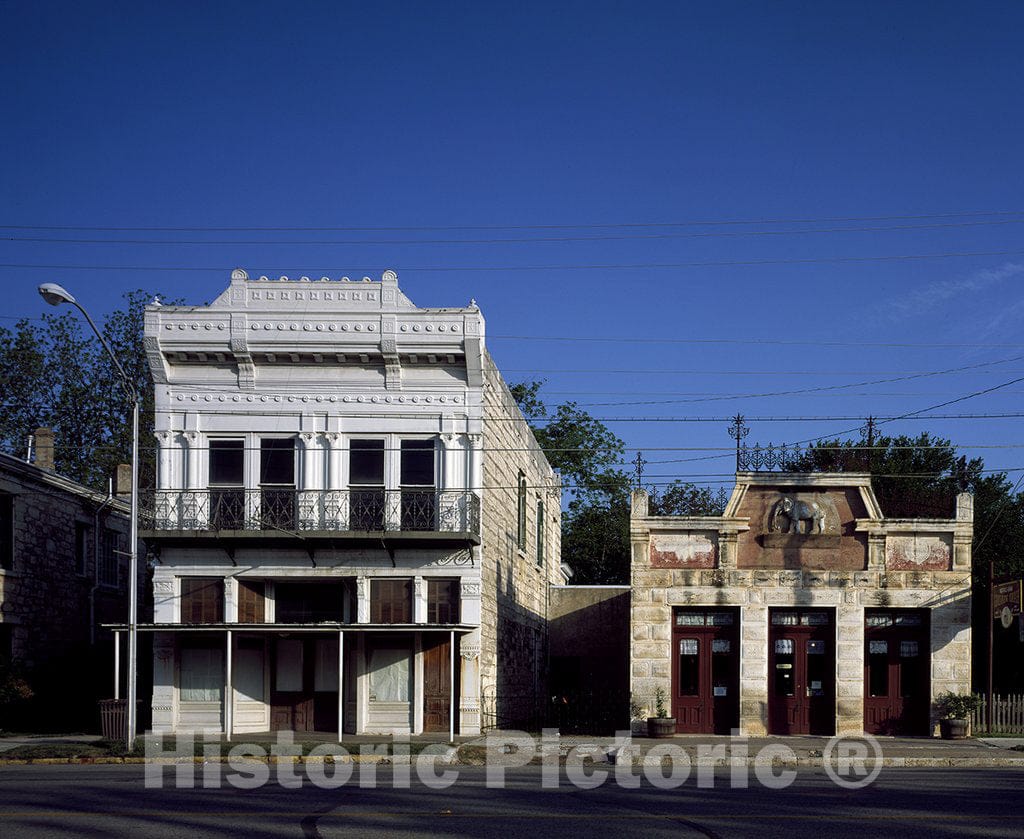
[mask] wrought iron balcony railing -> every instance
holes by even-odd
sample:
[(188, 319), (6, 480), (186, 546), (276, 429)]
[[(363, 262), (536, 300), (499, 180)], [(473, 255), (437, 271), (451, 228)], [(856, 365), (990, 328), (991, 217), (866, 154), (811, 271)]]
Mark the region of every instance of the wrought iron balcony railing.
[(153, 531), (278, 531), (291, 532), (314, 531), (423, 531), (480, 534), (480, 499), (474, 492), (463, 490), (388, 490), (372, 488), (341, 490), (297, 490), (286, 488), (243, 489), (239, 488), (212, 488), (199, 490), (143, 490), (140, 499), (140, 527)]

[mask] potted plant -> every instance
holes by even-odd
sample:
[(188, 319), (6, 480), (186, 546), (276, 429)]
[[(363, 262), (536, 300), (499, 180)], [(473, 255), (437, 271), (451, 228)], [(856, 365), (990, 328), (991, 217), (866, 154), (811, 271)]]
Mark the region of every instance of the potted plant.
[(655, 716), (649, 717), (647, 721), (648, 729), (648, 736), (654, 738), (661, 738), (670, 737), (675, 734), (676, 722), (675, 718), (668, 716), (665, 691), (660, 687), (655, 690), (654, 698)]
[(936, 697), (936, 706), (940, 719), (940, 734), (943, 739), (964, 739), (969, 735), (970, 719), (974, 711), (980, 707), (981, 698), (973, 694), (956, 694), (947, 690)]

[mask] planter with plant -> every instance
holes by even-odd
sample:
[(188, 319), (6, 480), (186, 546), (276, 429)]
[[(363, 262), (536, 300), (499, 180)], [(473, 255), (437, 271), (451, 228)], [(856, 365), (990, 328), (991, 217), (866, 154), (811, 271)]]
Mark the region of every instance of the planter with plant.
[(676, 719), (668, 716), (665, 691), (660, 687), (655, 690), (654, 698), (655, 716), (649, 717), (647, 721), (648, 727), (648, 736), (654, 738), (672, 737), (675, 733), (676, 725)]
[(981, 706), (981, 697), (974, 694), (958, 694), (948, 691), (937, 695), (935, 705), (940, 718), (940, 732), (943, 739), (964, 739), (970, 734), (970, 721), (972, 714)]

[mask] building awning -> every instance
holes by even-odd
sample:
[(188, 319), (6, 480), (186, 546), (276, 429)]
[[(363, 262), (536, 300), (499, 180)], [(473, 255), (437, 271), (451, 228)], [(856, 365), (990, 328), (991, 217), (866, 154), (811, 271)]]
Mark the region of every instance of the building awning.
[[(136, 624), (136, 630), (140, 632), (205, 632), (230, 630), (240, 632), (250, 632), (301, 633), (349, 631), (358, 632), (391, 632), (468, 633), (480, 627), (466, 624), (379, 624), (321, 623), (299, 624), (264, 623), (218, 623), (196, 624), (165, 623), (145, 624)], [(118, 624), (101, 624), (103, 628), (115, 631), (129, 631), (128, 624)]]

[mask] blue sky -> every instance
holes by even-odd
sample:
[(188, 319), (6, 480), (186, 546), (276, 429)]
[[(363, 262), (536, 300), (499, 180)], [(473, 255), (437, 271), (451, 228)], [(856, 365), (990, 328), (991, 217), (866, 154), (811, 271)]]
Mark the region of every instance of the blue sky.
[[(0, 267), (8, 318), (40, 315), (39, 282), (61, 281), (98, 316), (136, 287), (201, 303), (219, 294), (235, 265), (257, 274), (374, 276), (394, 267), (406, 292), (421, 306), (461, 305), (475, 297), (487, 317), (491, 349), (509, 381), (544, 377), (550, 401), (576, 398), (648, 459), (650, 480), (725, 480), (733, 461), (699, 449), (730, 446), (725, 416), (807, 418), (751, 422), (750, 442), (803, 440), (858, 427), (849, 417), (898, 416), (1024, 377), (1022, 90), (1024, 6), (1016, 3), (307, 3), (221, 2), (0, 3), (2, 149), (0, 183)], [(936, 431), (997, 468), (1024, 468), (1019, 419), (927, 419), (927, 415), (884, 424), (886, 433)], [(1018, 412), (1024, 381), (932, 412), (988, 414)]]

